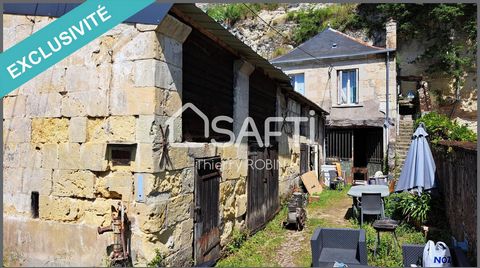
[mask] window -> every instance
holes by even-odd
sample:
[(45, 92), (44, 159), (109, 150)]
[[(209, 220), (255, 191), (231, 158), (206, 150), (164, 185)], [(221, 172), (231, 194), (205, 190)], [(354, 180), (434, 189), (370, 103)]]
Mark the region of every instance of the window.
[(351, 70), (342, 70), (338, 71), (338, 105), (358, 104), (358, 72), (356, 68)]
[(113, 166), (130, 166), (132, 161), (134, 161), (134, 157), (136, 149), (136, 145), (118, 144), (108, 144), (108, 157), (110, 161)]
[(298, 74), (293, 74), (289, 75), (290, 79), (291, 79), (291, 83), (294, 88), (295, 91), (302, 94), (303, 96), (305, 93), (305, 92), (304, 74), (300, 73)]

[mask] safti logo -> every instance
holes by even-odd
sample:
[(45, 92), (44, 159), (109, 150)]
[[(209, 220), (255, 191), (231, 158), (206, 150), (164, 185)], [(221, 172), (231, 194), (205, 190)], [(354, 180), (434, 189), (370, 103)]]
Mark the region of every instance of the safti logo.
[[(218, 126), (219, 122), (225, 121), (232, 124), (235, 121), (231, 117), (222, 115), (216, 117), (210, 122), (208, 116), (192, 103), (186, 103), (169, 118), (166, 123), (170, 130), (168, 137), (170, 146), (184, 147), (186, 146), (191, 147), (196, 145), (192, 144), (174, 143), (175, 132), (174, 123), (176, 119), (180, 117), (185, 110), (190, 109), (196, 113), (202, 120), (204, 124), (204, 138), (210, 138), (210, 123), (214, 132), (227, 135), (229, 138), (227, 142), (218, 142), (214, 139), (209, 140), (215, 145), (221, 147), (225, 147), (234, 145), (239, 146), (245, 138), (254, 137), (257, 143), (261, 147), (266, 147), (270, 146), (270, 138), (274, 137), (278, 137), (282, 135), (281, 131), (271, 130), (271, 123), (280, 123), (282, 127), (280, 130), (284, 130), (288, 125), (288, 129), (293, 127), (291, 134), (299, 140), (300, 126), (303, 123), (309, 125), (309, 136), (310, 140), (314, 140), (315, 136), (315, 113), (312, 109), (309, 113), (310, 117), (293, 116), (277, 117), (268, 117), (264, 123), (264, 131), (265, 135), (263, 140), (258, 130), (258, 126), (254, 122), (253, 118), (249, 117), (245, 118), (238, 134), (237, 135), (229, 129), (221, 128)], [(202, 147), (202, 144), (197, 145)]]

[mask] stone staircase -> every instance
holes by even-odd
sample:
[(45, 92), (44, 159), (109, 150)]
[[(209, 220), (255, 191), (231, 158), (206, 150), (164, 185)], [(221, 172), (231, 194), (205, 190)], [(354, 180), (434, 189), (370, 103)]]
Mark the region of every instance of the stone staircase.
[(399, 126), (399, 134), (396, 139), (396, 159), (395, 178), (399, 178), (409, 147), (411, 142), (411, 138), (413, 134), (414, 121), (409, 117), (405, 117), (400, 119)]

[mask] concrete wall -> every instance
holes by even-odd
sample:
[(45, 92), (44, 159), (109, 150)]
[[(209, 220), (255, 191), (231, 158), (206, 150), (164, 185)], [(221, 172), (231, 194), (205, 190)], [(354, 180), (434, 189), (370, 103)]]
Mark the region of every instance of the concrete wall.
[(445, 211), (452, 235), (459, 241), (468, 240), (469, 248), (469, 257), (476, 258), (477, 254), (477, 206), (477, 155), (476, 144), (471, 144), (467, 147), (446, 143), (440, 145), (432, 146), (432, 152), (437, 169), (437, 174), (436, 178), (440, 191), (444, 198)]

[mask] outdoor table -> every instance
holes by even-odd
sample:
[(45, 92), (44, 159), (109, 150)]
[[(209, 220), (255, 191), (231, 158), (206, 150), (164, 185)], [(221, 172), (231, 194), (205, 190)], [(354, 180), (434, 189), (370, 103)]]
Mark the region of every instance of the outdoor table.
[(347, 194), (350, 196), (354, 197), (361, 198), (363, 192), (364, 193), (381, 193), (381, 197), (384, 197), (389, 196), (390, 192), (388, 186), (384, 185), (361, 185), (357, 186), (352, 186), (348, 192)]
[(352, 186), (348, 192), (346, 193), (350, 196), (353, 197), (353, 205), (352, 207), (354, 215), (357, 215), (358, 211), (358, 199), (361, 199), (362, 195), (362, 193), (380, 193), (382, 198), (389, 196), (390, 192), (388, 186), (384, 185), (360, 185), (358, 186)]

